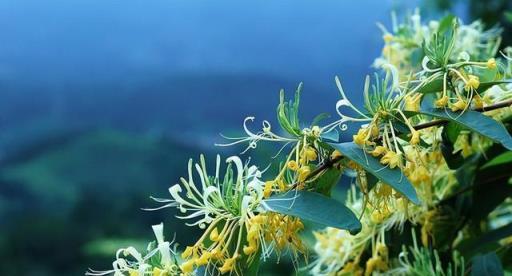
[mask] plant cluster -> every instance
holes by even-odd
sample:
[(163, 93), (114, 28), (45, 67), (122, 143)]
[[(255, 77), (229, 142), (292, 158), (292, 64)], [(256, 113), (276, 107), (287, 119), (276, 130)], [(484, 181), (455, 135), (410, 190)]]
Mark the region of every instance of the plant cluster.
[[(248, 116), (244, 122), (245, 137), (231, 138), (223, 146), (246, 144), (244, 152), (255, 149), (260, 142), (279, 143), (280, 149), (274, 160), (280, 161), (278, 173), (273, 175), (232, 155), (224, 162), (217, 156), (215, 167), (209, 171), (203, 156), (196, 165), (191, 159), (188, 165), (188, 177), (169, 188), (170, 198), (154, 198), (160, 208), (175, 207), (181, 212), (180, 218), (191, 226), (204, 229), (204, 234), (181, 252), (163, 239), (162, 226), (154, 226), (157, 242), (151, 243), (145, 256), (132, 248), (118, 250), (112, 271), (89, 271), (88, 275), (133, 275), (256, 274), (261, 261), (266, 261), (272, 256), (290, 255), (297, 266), (315, 275), (462, 275), (486, 272), (499, 273), (512, 267), (512, 137), (509, 133), (512, 126), (512, 61), (509, 47), (500, 52), (500, 28), (485, 29), (479, 21), (466, 25), (452, 15), (422, 25), (419, 13), (415, 12), (399, 24), (395, 18), (390, 31), (381, 25), (384, 43), (382, 55), (373, 62), (377, 70), (373, 79), (367, 76), (364, 88), (364, 107), (357, 108), (344, 93), (339, 77), (335, 79), (341, 98), (335, 105), (339, 118), (322, 125), (327, 118), (322, 115), (309, 124), (299, 122), (300, 84), (293, 100), (287, 101), (282, 90), (277, 111), (278, 129), (265, 120), (260, 130), (252, 131), (248, 125), (256, 119)], [(344, 204), (332, 198), (332, 193), (343, 174), (352, 181)], [(325, 228), (314, 231), (315, 243), (310, 247), (304, 242), (305, 220)], [(342, 141), (340, 133), (349, 131), (356, 128), (351, 141)]]

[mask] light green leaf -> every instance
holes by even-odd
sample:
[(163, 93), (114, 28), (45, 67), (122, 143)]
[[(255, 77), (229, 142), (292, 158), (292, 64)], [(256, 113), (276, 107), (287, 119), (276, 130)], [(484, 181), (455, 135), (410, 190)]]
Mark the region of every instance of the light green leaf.
[(472, 260), (472, 267), (471, 276), (497, 276), (504, 275), (503, 269), (500, 260), (496, 254), (496, 253), (492, 252), (484, 255), (479, 255), (475, 256)]
[(262, 201), (261, 206), (266, 210), (296, 217), (314, 222), (325, 226), (348, 230), (352, 234), (358, 233), (361, 229), (361, 224), (354, 213), (348, 208), (340, 202), (333, 199), (317, 193), (305, 191), (291, 191), (286, 193), (274, 195)]
[(352, 142), (347, 142), (345, 143), (330, 143), (331, 146), (342, 153), (347, 158), (355, 162), (362, 167), (368, 172), (372, 174), (384, 183), (389, 185), (395, 189), (398, 192), (402, 194), (415, 204), (420, 204), (415, 190), (407, 178), (398, 168), (394, 169), (382, 165), (378, 159), (364, 152), (359, 146)]
[(444, 109), (440, 109), (429, 107), (422, 107), (419, 113), (447, 120), (461, 125), (464, 127), (503, 145), (506, 149), (512, 150), (512, 137), (501, 123), (476, 111), (467, 110), (462, 113), (457, 113)]

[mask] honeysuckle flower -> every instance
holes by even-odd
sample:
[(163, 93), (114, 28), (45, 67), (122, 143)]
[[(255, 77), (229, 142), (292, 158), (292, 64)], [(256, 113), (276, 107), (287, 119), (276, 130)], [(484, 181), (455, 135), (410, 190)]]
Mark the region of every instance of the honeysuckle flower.
[(461, 98), (459, 98), (458, 101), (457, 101), (451, 105), (451, 109), (453, 112), (461, 110), (465, 110), (468, 106), (468, 103), (466, 102)]
[(123, 276), (127, 274), (136, 276), (152, 275), (156, 276), (165, 275), (173, 276), (186, 274), (188, 276), (190, 271), (185, 271), (180, 268), (176, 262), (176, 248), (172, 246), (173, 242), (164, 241), (163, 227), (163, 223), (152, 226), (156, 239), (156, 242), (150, 243), (147, 248), (147, 253), (144, 255), (133, 247), (122, 248), (117, 251), (116, 255), (116, 259), (112, 264), (113, 270), (98, 271), (90, 269), (85, 275), (95, 276), (106, 275)]
[(420, 110), (420, 105), (422, 96), (423, 95), (419, 93), (415, 93), (411, 95), (406, 95), (404, 100), (405, 100), (404, 110), (408, 111), (412, 111), (417, 112)]
[(353, 135), (353, 142), (361, 146), (365, 145), (369, 138), (370, 138), (369, 133), (369, 129), (365, 128), (360, 128), (357, 133), (358, 134)]
[(255, 133), (248, 128), (247, 123), (252, 122), (256, 119), (250, 116), (245, 118), (243, 125), (244, 130), (247, 136), (243, 137), (232, 137), (222, 136), (223, 138), (234, 141), (229, 143), (214, 144), (217, 146), (231, 146), (239, 144), (247, 143), (248, 145), (242, 153), (244, 153), (250, 149), (255, 149), (260, 141), (274, 142), (285, 143), (285, 144), (290, 143), (297, 142), (298, 138), (296, 137), (285, 137), (278, 135), (272, 131), (271, 125), (268, 121), (264, 120), (262, 124), (262, 131)]
[(487, 67), (487, 68), (491, 69), (495, 69), (497, 66), (497, 64), (495, 58), (492, 58), (488, 59), (486, 63)]
[(479, 77), (474, 75), (470, 75), (469, 74), (468, 79), (465, 84), (465, 90), (469, 91), (470, 90), (476, 90), (479, 86), (480, 84)]
[(395, 151), (388, 150), (384, 156), (380, 159), (380, 163), (385, 165), (389, 165), (390, 168), (401, 167), (402, 161), (402, 155), (399, 153), (393, 152)]
[[(193, 270), (195, 266), (212, 265), (218, 263), (222, 264), (218, 269), (222, 272), (234, 270), (236, 261), (241, 253), (241, 239), (235, 236), (241, 235), (242, 229), (250, 226), (252, 219), (258, 215), (257, 209), (264, 195), (265, 183), (260, 180), (262, 173), (256, 166), (244, 165), (239, 157), (233, 156), (226, 159), (227, 166), (224, 178), (220, 177), (221, 163), (220, 155), (216, 160), (215, 175), (209, 175), (206, 168), (204, 157), (200, 156), (200, 163), (193, 166), (192, 160), (189, 161), (188, 170), (189, 174), (188, 179), (181, 178), (181, 184), (177, 184), (168, 189), (172, 199), (154, 199), (158, 202), (165, 204), (158, 208), (170, 207), (176, 207), (185, 214), (177, 217), (184, 220), (196, 220), (192, 223), (186, 223), (191, 226), (198, 225), (201, 229), (206, 229), (204, 234), (195, 245), (187, 248), (181, 256), (188, 260), (182, 264), (181, 269), (185, 271)], [(235, 252), (230, 252), (231, 243), (236, 244)], [(260, 241), (259, 245), (266, 251), (265, 241)], [(210, 241), (208, 246), (205, 242), (206, 238)], [(198, 177), (194, 177), (193, 168)]]
[[(300, 252), (304, 251), (297, 234), (304, 227), (299, 227), (300, 220), (288, 218), (283, 215), (273, 214), (260, 206), (263, 198), (269, 196), (274, 189), (275, 181), (261, 182), (262, 173), (257, 167), (244, 164), (239, 157), (233, 156), (226, 159), (227, 165), (224, 178), (220, 177), (221, 165), (220, 156), (216, 158), (215, 175), (209, 175), (202, 155), (199, 164), (194, 165), (191, 159), (188, 166), (189, 175), (187, 179), (181, 178), (181, 184), (176, 184), (169, 189), (171, 199), (154, 199), (164, 205), (156, 209), (167, 207), (175, 207), (185, 214), (176, 217), (185, 220), (195, 220), (186, 224), (192, 226), (196, 225), (205, 230), (203, 235), (193, 246), (188, 246), (182, 254), (182, 258), (186, 260), (180, 267), (183, 272), (190, 272), (200, 266), (205, 266), (209, 269), (216, 269), (221, 273), (236, 271), (239, 266), (248, 264), (254, 260), (257, 252), (261, 252), (262, 257), (266, 258), (273, 252), (274, 248), (281, 250), (288, 245), (294, 248), (299, 248)], [(305, 172), (299, 172), (299, 176), (305, 177)], [(243, 260), (248, 263), (238, 263)], [(193, 171), (194, 167), (196, 172), (195, 177)], [(310, 168), (306, 166), (299, 169)]]
[(435, 106), (439, 108), (446, 107), (448, 103), (449, 99), (448, 100), (448, 96), (445, 95), (435, 101)]
[(289, 169), (293, 171), (297, 171), (299, 168), (299, 166), (295, 160), (290, 160), (287, 164), (288, 169)]
[(420, 141), (420, 135), (419, 131), (414, 130), (411, 134), (410, 144), (413, 145), (417, 145)]

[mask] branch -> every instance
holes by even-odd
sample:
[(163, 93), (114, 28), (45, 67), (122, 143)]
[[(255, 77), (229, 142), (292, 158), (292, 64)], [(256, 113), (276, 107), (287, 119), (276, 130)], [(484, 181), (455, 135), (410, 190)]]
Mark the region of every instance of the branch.
[[(336, 158), (327, 160), (322, 164), (310, 173), (306, 180), (310, 179), (314, 177), (323, 171), (331, 167), (343, 158), (341, 156)], [(512, 100), (508, 100), (480, 108), (473, 109), (473, 111), (481, 112), (485, 112), (502, 108), (512, 106)], [(438, 120), (434, 120), (426, 123), (420, 124), (413, 126), (415, 130), (419, 130), (424, 129), (435, 126), (444, 124), (449, 121), (444, 119), (440, 119)], [(296, 182), (292, 185), (291, 189), (295, 188), (300, 182)]]
[[(512, 100), (507, 100), (509, 101), (505, 101), (491, 105), (480, 108), (473, 109), (473, 111), (481, 112), (485, 112), (510, 106), (512, 105)], [(438, 119), (440, 120), (435, 120), (425, 123), (414, 126), (414, 130), (419, 130), (427, 128), (434, 126), (443, 124), (448, 122), (448, 120), (442, 119)]]

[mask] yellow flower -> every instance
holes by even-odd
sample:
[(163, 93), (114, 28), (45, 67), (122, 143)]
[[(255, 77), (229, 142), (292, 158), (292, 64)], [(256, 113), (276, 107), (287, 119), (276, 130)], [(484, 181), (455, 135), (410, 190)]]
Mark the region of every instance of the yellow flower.
[(431, 177), (429, 172), (425, 167), (425, 166), (420, 165), (412, 168), (411, 171), (408, 176), (409, 180), (415, 185), (417, 185), (422, 182), (425, 182), (430, 181)]
[(397, 154), (396, 152), (390, 150), (381, 158), (380, 163), (384, 165), (389, 165), (389, 167), (393, 169), (394, 168), (401, 165), (401, 154)]
[(364, 145), (368, 137), (368, 129), (364, 128), (361, 128), (357, 131), (359, 132), (355, 135), (353, 135), (353, 139), (355, 143), (361, 146)]
[(180, 268), (183, 273), (191, 273), (193, 270), (195, 261), (196, 260), (192, 259), (181, 264)]
[(338, 159), (342, 157), (341, 151), (340, 153), (338, 150), (334, 150), (331, 154), (331, 159)]
[(393, 35), (389, 33), (387, 33), (383, 35), (383, 40), (387, 43), (391, 42), (393, 39)]
[(192, 255), (194, 251), (194, 247), (188, 246), (187, 246), (185, 250), (182, 252), (181, 257), (184, 259), (186, 259)]
[(452, 104), (451, 109), (454, 113), (455, 112), (459, 110), (463, 110), (466, 109), (468, 105), (464, 100), (459, 98), (460, 99), (456, 102)]
[(310, 175), (311, 171), (310, 167), (308, 166), (302, 166), (298, 171), (298, 181), (301, 182), (305, 180)]
[(219, 235), (217, 228), (214, 228), (210, 233), (209, 237), (211, 241), (216, 242), (218, 242), (220, 240)]
[(206, 251), (204, 252), (203, 252), (201, 256), (197, 259), (196, 260), (195, 264), (198, 266), (202, 266), (208, 264), (209, 260), (210, 259), (212, 254), (210, 252)]
[(372, 156), (377, 157), (382, 155), (386, 153), (387, 152), (387, 148), (383, 146), (376, 146), (378, 147), (374, 147), (376, 148), (371, 152)]
[(367, 261), (366, 265), (365, 276), (370, 276), (375, 271), (384, 271), (388, 270), (388, 266), (386, 262), (379, 256), (374, 256)]
[(412, 135), (410, 142), (411, 145), (415, 145), (419, 144), (420, 140), (420, 138), (419, 131), (414, 131), (413, 130)]
[(295, 160), (292, 160), (288, 162), (287, 165), (287, 166), (290, 170), (295, 171), (299, 169), (299, 166)]
[(386, 209), (381, 210), (383, 211), (375, 210), (371, 213), (371, 214), (370, 218), (373, 223), (378, 224), (382, 223), (388, 216), (389, 215), (389, 211)]
[(139, 276), (139, 272), (136, 270), (130, 270), (129, 272), (129, 276)]
[(380, 197), (388, 197), (392, 195), (392, 191), (393, 191), (391, 187), (390, 186), (385, 184), (381, 184), (377, 192), (377, 195)]
[(377, 250), (378, 255), (384, 259), (387, 259), (388, 255), (388, 249), (386, 245), (382, 243), (379, 242), (376, 247), (376, 252)]
[(235, 254), (236, 255), (231, 258), (226, 259), (224, 263), (219, 269), (219, 271), (223, 274), (224, 274), (233, 270), (234, 269), (234, 265), (238, 256)]
[(478, 76), (472, 75), (468, 75), (468, 79), (465, 85), (465, 90), (469, 91), (469, 90), (473, 89), (477, 89), (478, 88), (480, 84)]
[(245, 255), (249, 255), (254, 254), (257, 250), (257, 248), (256, 247), (251, 245), (252, 246), (244, 246), (243, 251)]
[(417, 112), (420, 110), (420, 106), (422, 94), (418, 93), (414, 93), (413, 95), (409, 95), (405, 96), (405, 102), (404, 109), (408, 111), (412, 111)]
[(264, 187), (264, 197), (267, 198), (271, 195), (274, 182), (272, 181), (266, 181)]
[(445, 107), (448, 103), (448, 97), (445, 95), (439, 99), (435, 101), (435, 106), (439, 108)]
[(497, 65), (496, 62), (495, 58), (491, 58), (486, 62), (487, 68), (491, 69), (495, 69)]
[(356, 276), (361, 276), (363, 272), (363, 270), (359, 265), (358, 263), (354, 262), (349, 262), (345, 264), (343, 268), (340, 272), (341, 275), (346, 275), (344, 274)]
[(476, 93), (475, 92), (475, 96), (473, 98), (473, 103), (475, 108), (483, 108), (484, 104), (484, 102), (482, 98)]
[(307, 161), (313, 161), (317, 159), (317, 154), (314, 148), (310, 147), (307, 147), (305, 150), (305, 154)]
[(373, 125), (372, 123), (371, 132), (372, 137), (377, 138), (379, 135), (380, 131), (377, 125), (377, 123), (374, 123)]
[(166, 274), (166, 272), (157, 267), (154, 267), (152, 272), (152, 276), (165, 276)]

